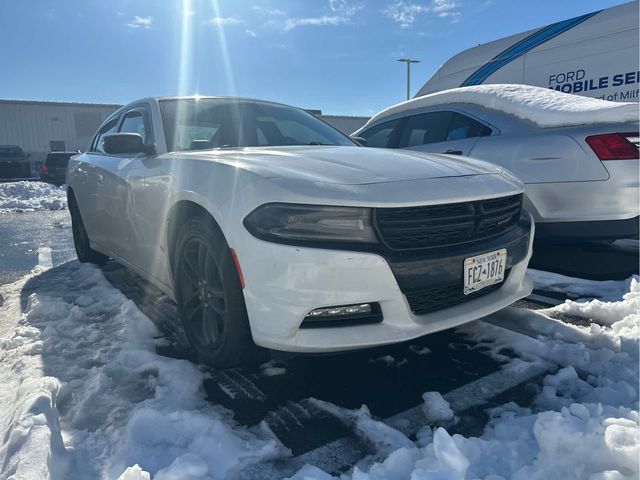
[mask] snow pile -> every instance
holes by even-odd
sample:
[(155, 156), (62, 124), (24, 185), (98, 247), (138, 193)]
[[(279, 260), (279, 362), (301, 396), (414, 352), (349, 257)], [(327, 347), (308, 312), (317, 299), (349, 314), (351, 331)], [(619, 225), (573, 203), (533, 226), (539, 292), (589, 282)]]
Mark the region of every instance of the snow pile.
[[(481, 437), (467, 437), (446, 431), (454, 427), (458, 412), (453, 412), (445, 399), (437, 391), (424, 394), (425, 426), (418, 432), (416, 442), (408, 446), (397, 441), (398, 434), (388, 434), (387, 450), (362, 460), (340, 479), (366, 480), (428, 479), (557, 480), (606, 480), (637, 479), (640, 473), (640, 422), (638, 408), (640, 317), (640, 284), (635, 276), (627, 282), (628, 291), (613, 301), (570, 301), (542, 312), (508, 309), (488, 318), (486, 322), (476, 322), (459, 329), (498, 358), (505, 360), (504, 349), (513, 349), (519, 358), (510, 361), (545, 366), (549, 370), (531, 404), (524, 407), (511, 403), (488, 410), (490, 419)], [(364, 408), (354, 413), (363, 436), (377, 438), (377, 444), (385, 443), (381, 435), (387, 433), (374, 418), (364, 418), (367, 412)], [(589, 318), (594, 322), (588, 327), (568, 325), (546, 315), (567, 312)], [(605, 281), (600, 292), (595, 284), (576, 281), (575, 286), (589, 290), (594, 297), (612, 297), (615, 288)], [(306, 465), (292, 479), (328, 479), (332, 477), (316, 467)], [(567, 277), (538, 275), (550, 285), (565, 282)], [(388, 454), (388, 445), (398, 445), (396, 449)]]
[(0, 287), (4, 303), (0, 308), (0, 386), (0, 479), (10, 478), (35, 480), (56, 478), (131, 479), (223, 478), (234, 469), (281, 453), (273, 440), (240, 428), (232, 428), (224, 413), (206, 402), (202, 390), (203, 373), (191, 362), (158, 356), (154, 347), (162, 341), (154, 324), (118, 291), (112, 288), (98, 268), (73, 262), (48, 271), (38, 266), (33, 274), (18, 282)]
[(585, 298), (598, 298), (602, 300), (616, 300), (621, 298), (625, 293), (630, 291), (632, 283), (636, 277), (631, 277), (625, 280), (616, 280), (598, 281), (569, 277), (564, 275), (542, 271), (529, 268), (527, 272), (534, 282), (534, 288), (538, 290), (544, 290), (568, 294), (570, 296)]
[(426, 421), (430, 424), (441, 423), (453, 419), (454, 413), (450, 407), (449, 403), (445, 400), (439, 392), (425, 392), (422, 396), (424, 402), (422, 408)]
[(65, 186), (58, 187), (44, 182), (30, 181), (19, 181), (11, 183), (0, 183), (0, 212), (13, 211), (56, 210), (67, 209), (67, 203)]
[(382, 117), (414, 109), (456, 103), (470, 103), (503, 112), (534, 123), (541, 127), (556, 127), (589, 124), (632, 122), (639, 122), (638, 104), (632, 102), (626, 103), (614, 102), (574, 95), (536, 86), (509, 84), (492, 84), (457, 88), (431, 94), (409, 100), (385, 109), (370, 119), (366, 126), (373, 124)]

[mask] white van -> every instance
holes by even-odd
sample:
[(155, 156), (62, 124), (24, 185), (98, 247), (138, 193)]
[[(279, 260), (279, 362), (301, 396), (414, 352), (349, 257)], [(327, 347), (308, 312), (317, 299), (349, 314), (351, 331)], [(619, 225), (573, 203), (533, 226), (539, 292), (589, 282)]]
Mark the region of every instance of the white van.
[(614, 101), (637, 101), (640, 82), (639, 53), (639, 1), (628, 3), (569, 19), (537, 29), (517, 34), (466, 50), (456, 55), (446, 62), (417, 93), (416, 97), (457, 87), (485, 84), (509, 83), (525, 84), (552, 88), (563, 92)]

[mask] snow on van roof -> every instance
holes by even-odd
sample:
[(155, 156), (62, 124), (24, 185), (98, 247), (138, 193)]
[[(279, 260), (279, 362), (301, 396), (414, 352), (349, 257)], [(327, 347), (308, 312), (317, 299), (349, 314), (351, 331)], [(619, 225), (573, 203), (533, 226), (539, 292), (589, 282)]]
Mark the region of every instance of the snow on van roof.
[(453, 103), (464, 103), (477, 105), (503, 112), (534, 123), (543, 128), (590, 124), (614, 123), (638, 121), (639, 117), (638, 103), (613, 102), (569, 94), (542, 87), (512, 84), (492, 84), (457, 88), (431, 94), (412, 99), (390, 107), (376, 115), (367, 123), (370, 124), (389, 115), (417, 108), (436, 106)]

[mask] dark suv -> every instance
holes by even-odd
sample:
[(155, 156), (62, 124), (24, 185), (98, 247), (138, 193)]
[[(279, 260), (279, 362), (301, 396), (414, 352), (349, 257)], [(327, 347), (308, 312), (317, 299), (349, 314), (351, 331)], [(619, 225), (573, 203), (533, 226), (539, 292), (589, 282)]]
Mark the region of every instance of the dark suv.
[(48, 153), (42, 166), (40, 169), (40, 176), (41, 180), (51, 183), (60, 185), (66, 183), (66, 170), (70, 157), (78, 154), (80, 152), (76, 151), (77, 152), (52, 152)]
[(30, 155), (25, 153), (18, 145), (0, 145), (0, 177), (7, 178), (31, 178), (31, 165), (29, 159)]

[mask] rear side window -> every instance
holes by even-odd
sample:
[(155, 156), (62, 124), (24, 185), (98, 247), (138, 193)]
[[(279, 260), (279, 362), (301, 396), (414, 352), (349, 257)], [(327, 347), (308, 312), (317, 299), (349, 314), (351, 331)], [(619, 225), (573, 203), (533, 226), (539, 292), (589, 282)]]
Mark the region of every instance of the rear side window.
[(491, 129), (485, 125), (467, 116), (454, 112), (452, 121), (447, 134), (446, 141), (458, 140), (468, 138), (487, 136), (491, 134)]
[(399, 142), (399, 147), (409, 147), (444, 141), (447, 137), (447, 133), (453, 117), (453, 112), (431, 112), (408, 117)]
[(102, 141), (104, 136), (108, 134), (115, 133), (117, 124), (117, 118), (107, 123), (101, 128), (93, 141), (91, 151), (94, 152), (98, 152), (105, 153), (103, 149)]
[(393, 147), (393, 141), (395, 130), (400, 122), (400, 119), (396, 119), (388, 122), (382, 123), (359, 133), (358, 136), (363, 138), (367, 141), (366, 146), (369, 147), (373, 147), (384, 148)]

